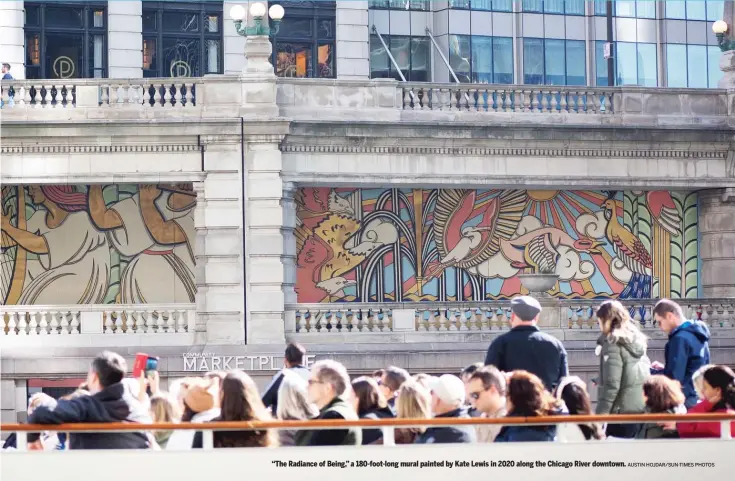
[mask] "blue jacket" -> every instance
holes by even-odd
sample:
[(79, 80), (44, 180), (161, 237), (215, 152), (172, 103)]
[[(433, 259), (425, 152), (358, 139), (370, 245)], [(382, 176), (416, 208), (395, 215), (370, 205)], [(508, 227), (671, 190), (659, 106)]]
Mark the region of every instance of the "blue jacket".
[[(455, 443), (472, 443), (476, 442), (476, 432), (474, 427), (465, 425), (463, 426), (438, 426), (430, 427), (416, 439), (415, 444), (432, 444)], [(435, 416), (437, 418), (469, 418), (467, 411), (467, 407), (462, 407), (447, 413)]]
[(710, 363), (710, 354), (708, 342), (710, 338), (710, 333), (706, 324), (700, 321), (686, 321), (670, 333), (665, 349), (665, 366), (663, 370), (652, 371), (653, 374), (662, 374), (681, 383), (683, 392), (686, 397), (685, 405), (688, 409), (697, 403), (698, 399), (691, 375), (701, 367)]

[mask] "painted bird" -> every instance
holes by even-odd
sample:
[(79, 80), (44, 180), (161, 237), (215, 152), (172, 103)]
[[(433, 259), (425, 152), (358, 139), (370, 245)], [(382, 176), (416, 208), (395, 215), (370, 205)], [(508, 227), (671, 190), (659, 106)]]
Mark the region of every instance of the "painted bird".
[(681, 235), (681, 218), (673, 199), (668, 191), (650, 191), (646, 193), (646, 204), (651, 214), (654, 221), (658, 223), (661, 227), (675, 237)]

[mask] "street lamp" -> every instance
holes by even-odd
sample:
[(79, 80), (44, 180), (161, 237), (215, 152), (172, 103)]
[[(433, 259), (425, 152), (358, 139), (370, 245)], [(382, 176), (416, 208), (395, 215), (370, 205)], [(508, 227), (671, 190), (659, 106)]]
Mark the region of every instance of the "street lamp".
[(729, 31), (729, 26), (726, 22), (722, 20), (718, 20), (712, 25), (712, 29), (715, 34), (717, 38), (718, 44), (720, 48), (723, 52), (735, 50), (735, 42), (731, 39), (725, 39), (725, 34)]
[(268, 15), (272, 21), (272, 28), (263, 24), (263, 18), (266, 13), (266, 6), (260, 2), (251, 4), (249, 11), (251, 17), (252, 17), (254, 25), (242, 27), (242, 23), (246, 18), (246, 9), (241, 5), (234, 5), (230, 11), (230, 16), (234, 21), (237, 33), (242, 36), (268, 36), (272, 34), (277, 34), (282, 19), (285, 13), (283, 8), (280, 4), (272, 5), (268, 11)]

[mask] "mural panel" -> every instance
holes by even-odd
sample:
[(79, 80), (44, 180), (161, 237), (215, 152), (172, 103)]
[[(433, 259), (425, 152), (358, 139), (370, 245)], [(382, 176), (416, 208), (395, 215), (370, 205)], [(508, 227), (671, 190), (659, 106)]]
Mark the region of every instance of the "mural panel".
[(0, 300), (3, 304), (34, 305), (64, 304), (143, 303), (193, 303), (196, 290), (194, 279), (194, 211), (196, 199), (192, 184), (131, 185), (83, 185), (3, 186), (1, 207)]
[(507, 299), (527, 291), (520, 284), (518, 273), (556, 273), (560, 279), (549, 294), (566, 299), (696, 297), (698, 292), (697, 193), (657, 191), (581, 191), (422, 189), (350, 189), (302, 188), (297, 194), (297, 293), (299, 302), (372, 302), (488, 300)]

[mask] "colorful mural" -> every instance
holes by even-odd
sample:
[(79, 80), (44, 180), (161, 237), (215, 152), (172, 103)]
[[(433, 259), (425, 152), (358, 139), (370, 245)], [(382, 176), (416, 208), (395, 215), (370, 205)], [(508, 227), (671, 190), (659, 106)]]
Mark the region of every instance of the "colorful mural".
[(525, 292), (517, 274), (528, 273), (556, 273), (560, 279), (549, 294), (566, 299), (680, 297), (697, 297), (698, 286), (697, 194), (660, 191), (601, 191), (361, 189), (302, 188), (297, 194), (297, 293), (299, 302), (371, 302), (491, 300), (506, 299)]
[(26, 305), (128, 303), (194, 303), (194, 210), (196, 198), (191, 184), (132, 185), (115, 184), (83, 186), (60, 185), (28, 186), (3, 186), (1, 207), (0, 300), (4, 304)]

